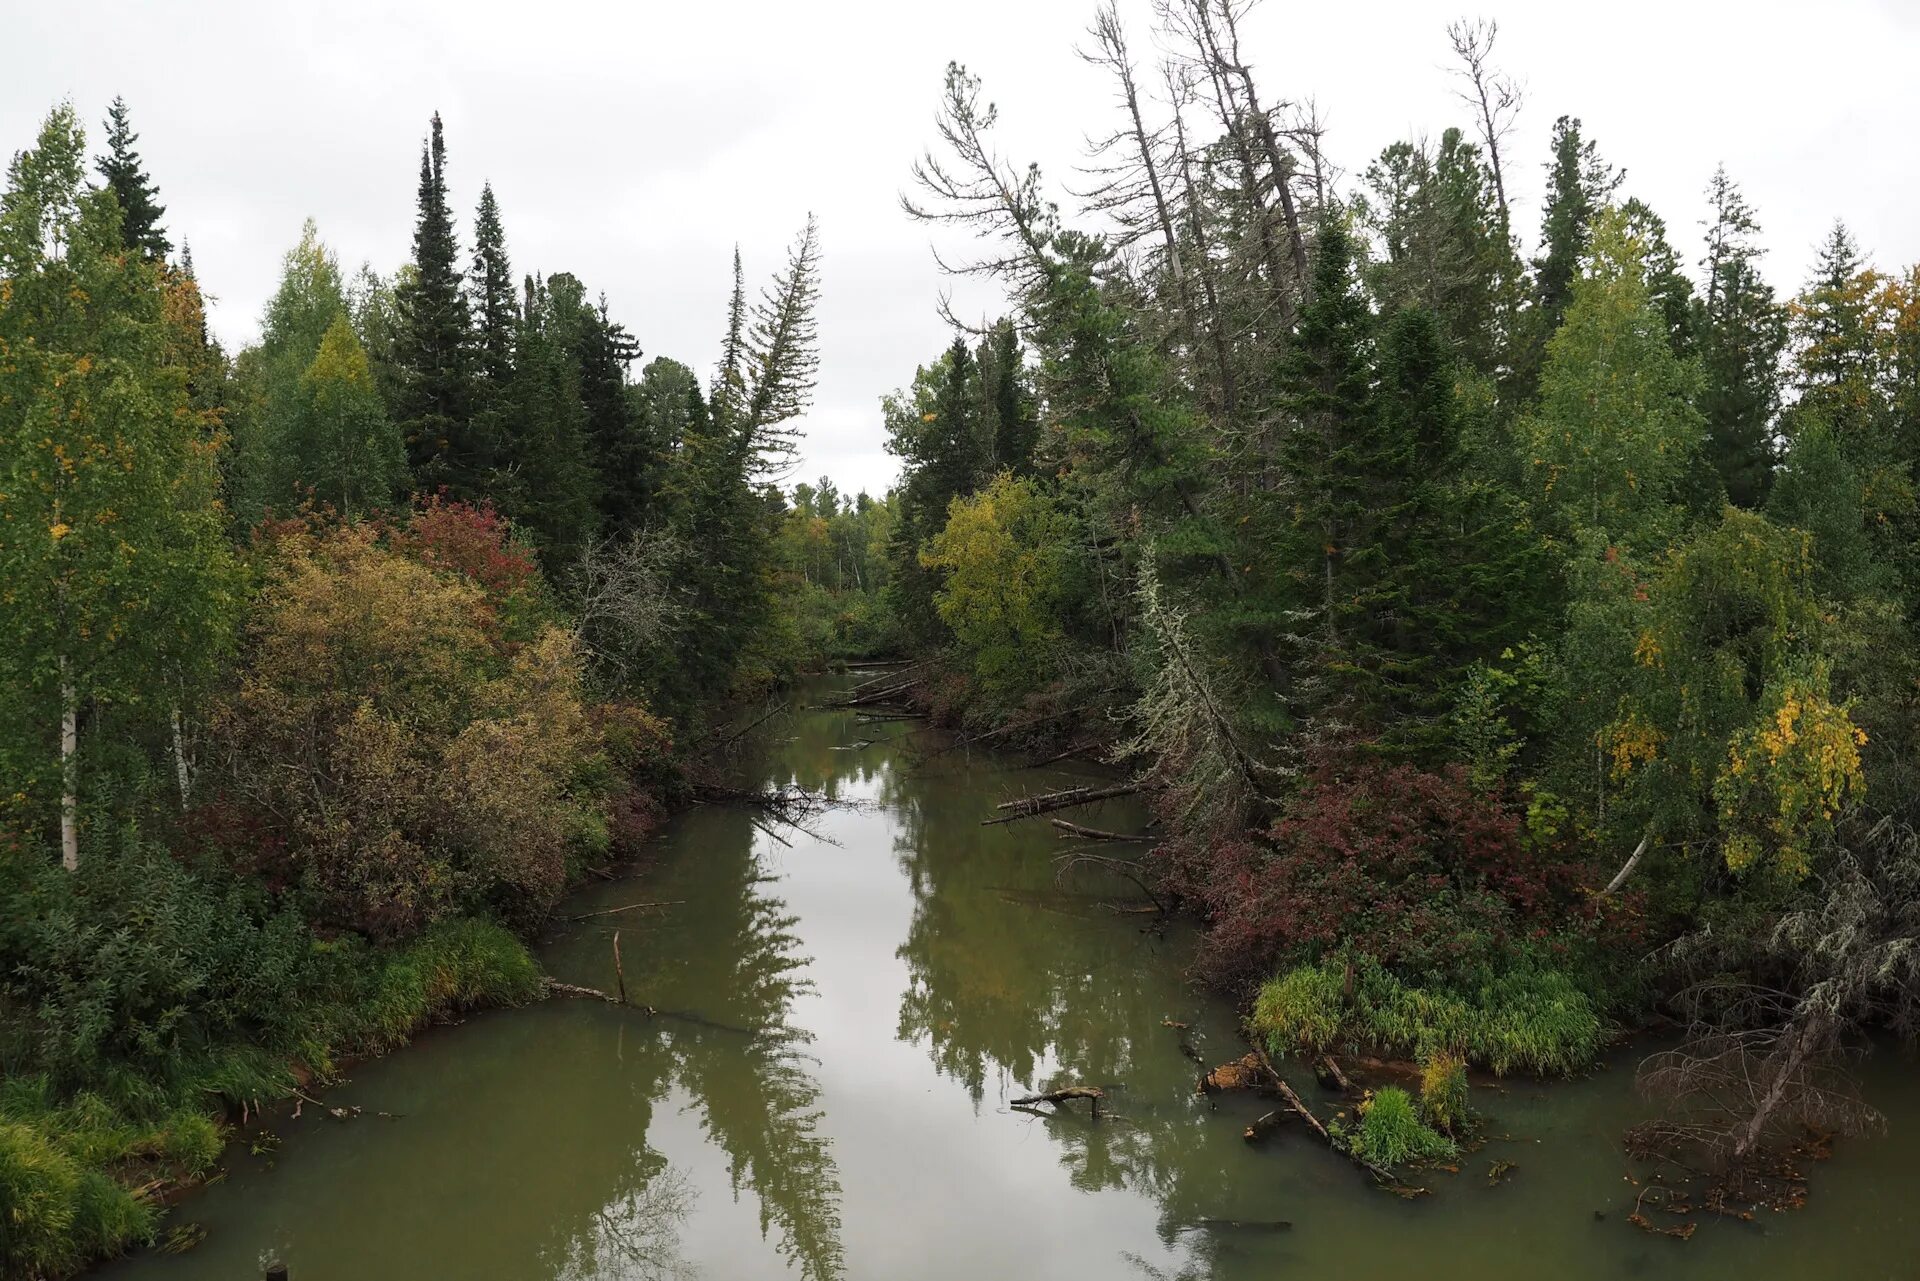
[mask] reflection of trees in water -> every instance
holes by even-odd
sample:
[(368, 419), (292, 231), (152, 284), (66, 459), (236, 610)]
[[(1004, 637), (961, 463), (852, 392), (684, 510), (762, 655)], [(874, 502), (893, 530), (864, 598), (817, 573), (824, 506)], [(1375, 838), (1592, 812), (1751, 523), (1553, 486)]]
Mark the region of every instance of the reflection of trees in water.
[(1051, 880), (1056, 838), (1042, 825), (981, 827), (977, 821), (987, 799), (964, 775), (937, 780), (901, 771), (882, 779), (881, 796), (898, 821), (895, 854), (911, 888), (915, 911), (900, 955), (910, 975), (900, 1006), (899, 1037), (926, 1045), (937, 1070), (963, 1083), (978, 1105), (991, 1073), (1031, 1089), (1070, 1081), (1108, 1088), (1112, 1118), (1093, 1123), (1077, 1108), (1030, 1124), (1047, 1126), (1074, 1187), (1085, 1191), (1125, 1188), (1159, 1203), (1161, 1236), (1171, 1244), (1179, 1237), (1197, 1259), (1211, 1254), (1213, 1242), (1182, 1229), (1235, 1204), (1227, 1166), (1209, 1146), (1192, 1092), (1196, 1074), (1161, 1021), (1170, 1015), (1166, 979), (1181, 963), (1133, 917), (1115, 916), (1107, 904), (1139, 894), (1126, 881), (1090, 872), (1061, 887)]
[(670, 1035), (675, 1080), (700, 1103), (706, 1134), (727, 1154), (733, 1190), (751, 1189), (758, 1198), (762, 1233), (779, 1228), (779, 1252), (810, 1281), (837, 1277), (843, 1269), (839, 1208), (841, 1191), (829, 1140), (817, 1132), (822, 1113), (806, 1047), (812, 1036), (791, 1023), (793, 1000), (810, 985), (801, 973), (808, 964), (783, 901), (771, 895), (752, 849), (753, 828), (744, 814), (723, 813), (701, 831), (713, 840), (701, 856), (715, 863), (702, 878), (700, 893), (712, 903), (696, 946), (678, 958), (678, 989), (704, 1002), (698, 1012), (712, 1024), (684, 1026)]
[(676, 1281), (694, 1276), (697, 1272), (681, 1257), (679, 1227), (691, 1210), (697, 1194), (684, 1174), (650, 1152), (657, 1166), (642, 1185), (614, 1199), (595, 1212), (590, 1231), (578, 1238), (560, 1276), (567, 1278), (592, 1278), (596, 1281)]

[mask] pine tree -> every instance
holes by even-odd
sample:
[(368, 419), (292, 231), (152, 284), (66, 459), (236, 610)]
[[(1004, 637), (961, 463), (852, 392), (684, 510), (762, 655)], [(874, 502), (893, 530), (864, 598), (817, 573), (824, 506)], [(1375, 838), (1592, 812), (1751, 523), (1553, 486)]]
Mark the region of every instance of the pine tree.
[(1707, 190), (1713, 214), (1707, 225), (1707, 250), (1701, 264), (1706, 288), (1699, 325), (1704, 383), (1700, 405), (1707, 424), (1709, 454), (1732, 503), (1745, 508), (1756, 507), (1765, 499), (1772, 468), (1772, 436), (1781, 398), (1779, 360), (1787, 339), (1786, 314), (1757, 267), (1763, 250), (1756, 242), (1760, 226), (1740, 190), (1720, 167)]
[(1548, 343), (1561, 324), (1590, 242), (1594, 220), (1607, 204), (1623, 176), (1600, 160), (1595, 144), (1582, 138), (1580, 120), (1563, 115), (1554, 123), (1552, 139), (1553, 160), (1548, 165), (1548, 190), (1542, 227), (1540, 255), (1534, 259), (1534, 291), (1524, 339), (1514, 358), (1512, 380), (1506, 391), (1511, 403), (1521, 404), (1533, 397)]
[(109, 108), (107, 124), (107, 154), (97, 159), (95, 167), (118, 202), (122, 212), (121, 234), (124, 247), (142, 252), (149, 260), (162, 261), (171, 251), (172, 246), (159, 222), (166, 209), (157, 202), (157, 188), (145, 172), (141, 158), (133, 147), (139, 136), (131, 127), (129, 109), (123, 98), (117, 96)]
[(416, 485), (426, 491), (442, 489), (459, 499), (483, 496), (491, 463), (470, 432), (473, 396), (471, 327), (445, 173), (446, 155), (441, 119), (436, 111), (422, 154), (411, 273), (396, 290), (399, 320), (395, 357), (403, 373), (400, 414)]

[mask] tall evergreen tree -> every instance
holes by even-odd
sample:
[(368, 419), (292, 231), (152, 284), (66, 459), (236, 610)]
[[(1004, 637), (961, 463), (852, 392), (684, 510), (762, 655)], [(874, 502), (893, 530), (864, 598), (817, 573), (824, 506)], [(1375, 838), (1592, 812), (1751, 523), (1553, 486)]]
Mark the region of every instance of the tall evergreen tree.
[(125, 248), (140, 251), (151, 260), (163, 260), (171, 251), (171, 243), (160, 224), (166, 208), (157, 202), (157, 188), (145, 172), (143, 162), (134, 148), (139, 136), (131, 127), (129, 109), (123, 98), (116, 96), (109, 109), (107, 123), (107, 153), (96, 160), (96, 169), (119, 204), (122, 212), (121, 235)]
[(991, 429), (992, 462), (995, 467), (1023, 475), (1032, 473), (1039, 429), (1038, 415), (1025, 375), (1024, 358), (1017, 330), (1009, 318), (998, 321), (979, 345), (977, 360), (984, 392), (983, 399)]
[(473, 438), (470, 427), (473, 397), (471, 324), (459, 263), (458, 243), (446, 183), (446, 152), (441, 119), (436, 111), (421, 157), (411, 273), (402, 280), (396, 293), (399, 322), (395, 356), (402, 373), (400, 417), (417, 486), (426, 491), (444, 488), (456, 497), (471, 498), (483, 495), (491, 461)]
[(511, 379), (516, 317), (516, 293), (499, 206), (489, 183), (483, 187), (475, 218), (475, 250), (470, 279), (473, 315), (475, 319), (478, 395), (483, 403), (498, 395)]
[(1720, 166), (1707, 189), (1713, 216), (1707, 224), (1707, 246), (1701, 265), (1706, 285), (1699, 326), (1704, 383), (1700, 406), (1707, 423), (1709, 454), (1734, 505), (1756, 508), (1766, 497), (1772, 466), (1772, 436), (1781, 396), (1779, 361), (1787, 339), (1786, 314), (1757, 267), (1764, 250), (1756, 243), (1760, 225), (1739, 189)]
[(581, 375), (571, 338), (581, 309), (585, 306), (578, 281), (562, 273), (549, 282), (532, 276), (526, 280), (516, 342), (513, 379), (507, 394), (506, 414), (512, 430), (503, 442), (503, 474), (495, 487), (497, 499), (511, 517), (531, 532), (549, 569), (570, 565), (598, 529), (597, 490), (586, 411), (581, 396)]

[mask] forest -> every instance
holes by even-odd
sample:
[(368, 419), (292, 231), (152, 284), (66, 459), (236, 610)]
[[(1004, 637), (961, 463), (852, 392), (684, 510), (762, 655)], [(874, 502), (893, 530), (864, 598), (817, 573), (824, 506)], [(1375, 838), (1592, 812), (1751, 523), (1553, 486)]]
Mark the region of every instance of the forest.
[[(1788, 297), (1766, 281), (1756, 211), (1724, 167), (1700, 174), (1712, 215), (1698, 236), (1668, 225), (1576, 117), (1556, 119), (1544, 158), (1510, 146), (1524, 96), (1485, 20), (1446, 27), (1459, 123), (1336, 163), (1321, 116), (1257, 81), (1241, 41), (1244, 0), (1161, 0), (1147, 41), (1103, 7), (1077, 53), (1111, 80), (1110, 113), (1063, 179), (999, 148), (988, 87), (951, 64), (928, 151), (905, 175), (902, 216), (967, 234), (973, 251), (940, 264), (998, 289), (1004, 315), (968, 320), (877, 408), (900, 479), (881, 497), (793, 479), (818, 365), (822, 232), (810, 215), (757, 288), (739, 254), (713, 296), (722, 357), (709, 372), (640, 349), (603, 296), (566, 270), (515, 273), (504, 208), (484, 184), (470, 219), (452, 205), (442, 119), (426, 122), (407, 263), (348, 269), (307, 221), (249, 346), (223, 351), (123, 100), (92, 139), (72, 103), (57, 104), (8, 168), (0, 218), (0, 1276), (53, 1277), (160, 1238), (167, 1195), (212, 1173), (233, 1125), (464, 1009), (539, 1001), (549, 985), (528, 945), (585, 875), (644, 859), (649, 836), (707, 780), (706, 757), (801, 674), (862, 659), (892, 662), (884, 696), (974, 745), (1105, 763), (1148, 800), (1156, 825), (1141, 875), (1202, 927), (1190, 979), (1231, 1002), (1274, 1057), (1367, 1054), (1417, 1065), (1429, 1084), (1386, 1163), (1446, 1144), (1446, 1093), (1466, 1072), (1571, 1077), (1643, 1029), (1669, 1033), (1640, 1069), (1651, 1117), (1627, 1142), (1736, 1180), (1814, 1129), (1858, 1134), (1882, 1122), (1849, 1078), (1859, 1056), (1912, 1036), (1920, 1013), (1920, 551), (1920, 267), (1878, 268), (1837, 220)], [(1516, 225), (1507, 176), (1538, 163), (1547, 176), (1537, 229)]]

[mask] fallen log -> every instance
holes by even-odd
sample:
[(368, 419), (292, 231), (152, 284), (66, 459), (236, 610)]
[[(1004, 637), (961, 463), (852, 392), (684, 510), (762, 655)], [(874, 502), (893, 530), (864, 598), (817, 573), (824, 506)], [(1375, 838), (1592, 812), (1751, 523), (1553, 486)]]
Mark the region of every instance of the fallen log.
[(636, 1005), (615, 995), (596, 988), (567, 983), (545, 976), (542, 980), (543, 988), (548, 996), (598, 1000), (612, 1005), (635, 1009), (652, 1017), (658, 1012), (652, 1007), (647, 1005)]
[(685, 901), (649, 901), (631, 903), (568, 916), (564, 919), (570, 922), (576, 922), (648, 908), (660, 908), (683, 905)]
[(1144, 834), (1138, 835), (1130, 835), (1086, 826), (1055, 818), (1049, 820), (1050, 825), (1068, 835), (1087, 840), (1110, 842), (1138, 842), (1149, 841), (1153, 838)]
[(1089, 1101), (1091, 1118), (1098, 1120), (1100, 1113), (1100, 1105), (1106, 1094), (1100, 1088), (1088, 1086), (1071, 1086), (1056, 1090), (1009, 1100), (1012, 1107), (1031, 1107), (1042, 1103), (1060, 1106), (1075, 1099), (1085, 1099)]
[(1136, 784), (1129, 783), (1101, 788), (1085, 786), (1020, 798), (998, 804), (995, 808), (1003, 812), (999, 817), (983, 820), (981, 825), (994, 825), (1108, 799), (1136, 794), (1142, 789)]
[(1347, 1095), (1354, 1096), (1360, 1093), (1355, 1084), (1330, 1054), (1322, 1054), (1315, 1060), (1315, 1069), (1316, 1075), (1323, 1085), (1337, 1090)]
[(1274, 1066), (1266, 1051), (1255, 1042), (1250, 1057), (1255, 1059), (1270, 1081), (1272, 1087), (1293, 1112), (1304, 1120), (1308, 1125), (1330, 1148), (1339, 1149), (1324, 1125), (1285, 1080)]

